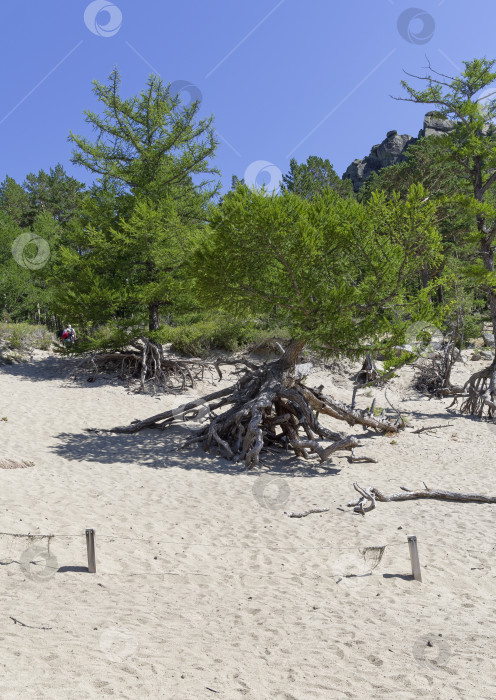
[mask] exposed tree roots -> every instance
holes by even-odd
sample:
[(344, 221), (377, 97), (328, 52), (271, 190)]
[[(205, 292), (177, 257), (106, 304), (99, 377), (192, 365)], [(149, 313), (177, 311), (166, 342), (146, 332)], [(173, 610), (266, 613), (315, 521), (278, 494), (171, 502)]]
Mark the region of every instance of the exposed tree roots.
[(460, 409), (462, 413), (467, 413), (479, 417), (483, 417), (484, 409), (487, 408), (487, 414), (490, 419), (496, 418), (496, 357), (492, 364), (488, 367), (478, 372), (471, 376), (464, 386), (467, 397)]
[(81, 362), (80, 369), (92, 371), (87, 381), (94, 381), (99, 374), (105, 372), (115, 374), (121, 379), (130, 380), (136, 380), (141, 391), (149, 389), (167, 391), (173, 388), (180, 390), (195, 386), (195, 381), (203, 380), (206, 369), (211, 370), (208, 364), (200, 360), (182, 360), (165, 356), (161, 346), (143, 337), (140, 342), (133, 345), (134, 350), (108, 353), (95, 354)]
[[(235, 385), (142, 421), (137, 421), (128, 426), (113, 428), (112, 433), (133, 433), (148, 427), (164, 429), (175, 422), (186, 421), (197, 416), (200, 410), (210, 415), (207, 425), (193, 433), (183, 447), (199, 442), (207, 452), (216, 449), (218, 454), (235, 462), (243, 462), (247, 470), (257, 467), (262, 449), (271, 446), (292, 450), (297, 456), (306, 459), (316, 456), (323, 462), (327, 461), (333, 453), (339, 450), (350, 450), (358, 445), (358, 439), (328, 429), (319, 422), (319, 414), (325, 414), (346, 422), (350, 425), (360, 424), (379, 432), (395, 433), (404, 427), (400, 421), (388, 419), (384, 416), (378, 418), (366, 411), (352, 408), (322, 393), (322, 388), (312, 389), (305, 386), (297, 379), (294, 362), (285, 355), (282, 359), (254, 369), (251, 364), (241, 370), (242, 375)], [(320, 441), (332, 442), (328, 446)]]
[(429, 488), (424, 484), (425, 490), (412, 491), (404, 487), (399, 487), (402, 489), (402, 493), (386, 495), (378, 489), (373, 487), (360, 487), (356, 481), (353, 485), (356, 491), (360, 494), (360, 498), (347, 504), (348, 507), (353, 507), (354, 511), (363, 515), (367, 512), (376, 508), (376, 501), (383, 502), (388, 502), (403, 501), (421, 499), (431, 499), (483, 503), (496, 503), (496, 496), (489, 496), (478, 494), (464, 493), (447, 491)]
[(451, 374), (458, 350), (453, 342), (449, 342), (429, 359), (423, 359), (414, 366), (417, 372), (415, 384), (415, 388), (422, 393), (432, 394), (439, 397), (446, 396), (456, 396), (464, 393), (463, 387), (455, 386), (451, 384)]

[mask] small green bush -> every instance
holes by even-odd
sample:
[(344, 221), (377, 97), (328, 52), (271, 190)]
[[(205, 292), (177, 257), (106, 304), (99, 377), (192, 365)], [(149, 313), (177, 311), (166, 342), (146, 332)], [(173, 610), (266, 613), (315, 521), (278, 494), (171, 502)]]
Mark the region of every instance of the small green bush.
[(252, 321), (244, 321), (219, 317), (201, 321), (188, 325), (164, 328), (162, 332), (163, 342), (171, 342), (173, 351), (186, 355), (201, 357), (216, 349), (232, 352), (249, 343), (253, 340), (257, 329)]
[(55, 340), (54, 336), (44, 325), (33, 325), (26, 323), (16, 323), (0, 322), (0, 345), (8, 350), (14, 350), (24, 352), (34, 349), (49, 350)]
[(214, 314), (202, 319), (199, 315), (194, 319), (186, 317), (181, 318), (181, 325), (163, 327), (158, 333), (157, 340), (163, 343), (170, 343), (174, 352), (189, 356), (203, 357), (216, 350), (222, 350), (232, 352), (242, 349), (246, 349), (250, 346), (263, 344), (274, 338), (285, 338), (288, 334), (282, 329), (268, 327), (268, 322), (252, 319), (240, 319), (221, 314)]

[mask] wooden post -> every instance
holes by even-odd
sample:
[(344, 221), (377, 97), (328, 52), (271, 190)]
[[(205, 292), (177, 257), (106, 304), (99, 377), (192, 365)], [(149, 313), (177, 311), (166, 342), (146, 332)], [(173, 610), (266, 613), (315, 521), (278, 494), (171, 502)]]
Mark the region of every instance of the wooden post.
[(418, 551), (417, 543), (417, 539), (415, 535), (411, 535), (407, 537), (408, 541), (411, 563), (412, 569), (412, 573), (414, 580), (421, 582), (422, 580), (419, 558)]
[(86, 539), (87, 549), (88, 565), (88, 569), (89, 573), (96, 573), (95, 543), (95, 529), (86, 529)]

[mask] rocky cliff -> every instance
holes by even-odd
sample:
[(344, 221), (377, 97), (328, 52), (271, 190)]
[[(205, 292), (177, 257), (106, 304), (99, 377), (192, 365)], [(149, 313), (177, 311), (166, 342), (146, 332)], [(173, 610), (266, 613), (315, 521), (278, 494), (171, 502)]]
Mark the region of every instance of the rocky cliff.
[(438, 116), (436, 112), (429, 112), (425, 115), (423, 126), (416, 138), (409, 135), (401, 135), (396, 131), (389, 131), (381, 143), (373, 146), (369, 155), (362, 159), (356, 159), (349, 166), (341, 178), (352, 180), (354, 191), (358, 191), (365, 181), (373, 172), (379, 172), (382, 168), (399, 163), (405, 160), (405, 152), (408, 147), (422, 137), (435, 135), (440, 136), (445, 134), (453, 128), (454, 122)]

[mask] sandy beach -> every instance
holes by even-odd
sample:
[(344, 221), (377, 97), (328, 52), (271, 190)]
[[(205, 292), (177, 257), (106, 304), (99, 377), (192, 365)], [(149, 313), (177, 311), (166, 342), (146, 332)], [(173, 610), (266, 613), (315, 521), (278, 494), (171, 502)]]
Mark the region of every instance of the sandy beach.
[[(86, 428), (106, 429), (174, 407), (214, 390), (209, 380), (180, 395), (143, 396), (129, 392), (124, 385), (99, 378), (94, 384), (70, 378), (74, 361), (36, 351), (31, 362), (0, 367), (0, 423), (0, 457), (31, 460), (36, 466), (1, 470), (2, 533), (54, 535), (47, 554), (47, 541), (0, 535), (0, 698), (7, 700), (21, 698), (122, 698), (303, 700), (333, 698), (441, 699), (496, 697), (495, 635), (496, 631), (496, 505), (429, 501), (381, 503), (363, 518), (345, 505), (354, 498), (353, 481), (390, 493), (424, 486), (496, 495), (495, 449), (496, 426), (447, 412), (451, 400), (429, 400), (411, 388), (413, 369), (406, 367), (388, 389), (388, 399), (409, 419), (407, 430), (393, 439), (329, 420), (328, 425), (361, 438), (360, 451), (379, 462), (350, 464), (345, 453), (339, 453), (325, 465), (275, 453), (265, 454), (263, 469), (253, 473), (197, 449), (178, 450), (189, 431), (187, 424), (167, 431), (148, 430), (134, 435), (99, 434)], [(318, 372), (311, 377), (312, 385), (323, 384), (336, 398), (351, 401), (350, 374)], [(407, 537), (417, 535), (423, 582), (412, 581)], [(96, 530), (97, 574), (87, 573), (85, 528)], [(359, 550), (386, 545), (382, 559), (376, 567)], [(454, 380), (463, 379), (485, 363), (457, 364)], [(330, 511), (297, 519), (283, 513), (327, 506)], [(416, 436), (411, 428), (449, 423), (453, 425)], [(376, 390), (377, 404), (385, 407), (384, 390)], [(373, 399), (361, 394), (357, 404), (364, 408)], [(227, 375), (216, 387), (231, 383)]]

